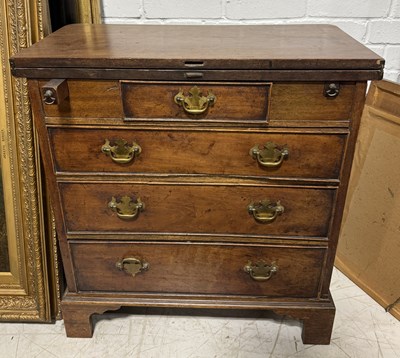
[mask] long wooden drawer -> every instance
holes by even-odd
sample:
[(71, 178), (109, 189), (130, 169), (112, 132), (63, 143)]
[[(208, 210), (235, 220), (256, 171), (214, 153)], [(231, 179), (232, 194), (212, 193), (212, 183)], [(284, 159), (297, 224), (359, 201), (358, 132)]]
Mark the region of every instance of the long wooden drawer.
[[(52, 127), (48, 129), (53, 152), (56, 172), (94, 172), (152, 174), (193, 174), (270, 177), (310, 178), (323, 179), (338, 179), (339, 175), (346, 138), (346, 134), (313, 134), (263, 133), (175, 130), (159, 129), (155, 130), (137, 129), (85, 129)], [(131, 149), (140, 147), (140, 154), (136, 155)], [(253, 148), (258, 148), (258, 152), (252, 152)]]
[(261, 245), (243, 246), (228, 244), (224, 245), (204, 244), (174, 244), (127, 242), (123, 243), (117, 242), (107, 243), (80, 241), (75, 241), (69, 245), (74, 266), (78, 291), (89, 291), (130, 292), (200, 294), (225, 294), (280, 297), (286, 296), (295, 297), (316, 297), (326, 250), (320, 247), (277, 247)]
[[(186, 120), (194, 123), (212, 121), (219, 121), (223, 122), (236, 121), (247, 123), (251, 121), (266, 125), (269, 120), (274, 122), (293, 120), (299, 121), (320, 120), (348, 120), (353, 106), (355, 84), (346, 82), (340, 83), (340, 91), (338, 97), (330, 98), (324, 95), (325, 82), (307, 82), (301, 83), (279, 82), (275, 83), (261, 82), (200, 82), (187, 81), (183, 82), (165, 81), (153, 82), (149, 81), (75, 80), (69, 79), (68, 84), (68, 97), (62, 103), (49, 105), (42, 104), (45, 116), (50, 117), (81, 118), (106, 118), (131, 120), (140, 119)], [(215, 97), (215, 101), (201, 114), (191, 114), (175, 101), (175, 96), (182, 90), (183, 97), (194, 97), (188, 92), (196, 86), (201, 92), (201, 97), (207, 98), (210, 90)], [(47, 81), (41, 81), (39, 86), (45, 86)], [(204, 104), (199, 107), (204, 109)], [(185, 105), (188, 109), (193, 108)]]
[[(151, 184), (118, 182), (70, 183), (59, 183), (67, 232), (118, 232), (187, 233), (237, 234), (252, 235), (294, 235), (324, 237), (328, 235), (330, 221), (336, 190), (330, 189), (269, 187), (265, 185), (229, 185), (215, 184), (209, 185), (174, 183), (155, 183)], [(258, 202), (270, 200), (270, 205), (261, 206)]]

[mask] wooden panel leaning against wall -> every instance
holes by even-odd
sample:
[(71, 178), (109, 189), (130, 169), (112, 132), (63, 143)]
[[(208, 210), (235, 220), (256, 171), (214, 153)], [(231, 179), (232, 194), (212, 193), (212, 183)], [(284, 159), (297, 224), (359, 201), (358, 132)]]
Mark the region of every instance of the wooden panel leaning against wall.
[(340, 270), (373, 298), (395, 317), (400, 321), (400, 267), (398, 263), (400, 252), (399, 232), (400, 200), (400, 183), (398, 179), (400, 175), (400, 168), (398, 164), (400, 157), (400, 84), (387, 81), (375, 81), (371, 83), (367, 97), (360, 128), (345, 209), (342, 229), (335, 264)]
[(0, 108), (1, 176), (4, 212), (3, 228), (0, 258), (0, 320), (15, 321), (49, 321), (54, 317), (60, 317), (59, 303), (60, 291), (55, 233), (52, 217), (48, 212), (42, 180), (38, 150), (32, 125), (26, 80), (14, 78), (10, 75), (9, 57), (42, 38), (49, 32), (49, 20), (46, 0), (0, 0)]

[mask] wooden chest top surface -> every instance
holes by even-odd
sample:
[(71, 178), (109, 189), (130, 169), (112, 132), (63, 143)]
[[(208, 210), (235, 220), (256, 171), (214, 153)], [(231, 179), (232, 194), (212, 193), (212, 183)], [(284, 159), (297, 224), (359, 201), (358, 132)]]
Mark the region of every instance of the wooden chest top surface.
[(235, 69), (249, 69), (290, 70), (309, 69), (322, 70), (343, 69), (359, 71), (382, 69), (384, 60), (333, 25), (272, 25), (254, 26), (230, 25), (224, 26), (202, 25), (103, 25), (74, 24), (65, 27), (29, 48), (22, 51), (12, 59), (14, 74), (18, 75), (18, 68), (57, 67), (70, 68), (170, 68)]

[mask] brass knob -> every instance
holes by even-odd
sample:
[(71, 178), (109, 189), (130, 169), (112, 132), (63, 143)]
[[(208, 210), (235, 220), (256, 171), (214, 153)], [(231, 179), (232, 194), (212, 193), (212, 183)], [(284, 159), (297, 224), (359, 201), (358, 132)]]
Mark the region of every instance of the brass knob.
[(116, 267), (120, 270), (132, 275), (134, 278), (136, 274), (137, 274), (141, 272), (146, 271), (148, 270), (150, 265), (145, 261), (137, 258), (132, 257), (128, 257), (121, 260), (116, 263)]
[(145, 206), (143, 202), (139, 198), (135, 201), (128, 196), (123, 196), (119, 202), (118, 202), (114, 196), (108, 204), (108, 207), (115, 212), (120, 219), (127, 220), (131, 220), (136, 219), (143, 210), (144, 210)]
[(46, 89), (43, 94), (43, 100), (46, 105), (49, 105), (56, 104), (56, 95), (54, 91), (55, 90), (50, 89)]
[(265, 261), (261, 260), (253, 264), (249, 261), (243, 268), (245, 272), (249, 273), (250, 277), (256, 281), (265, 281), (269, 280), (272, 276), (278, 272), (278, 266), (273, 261), (271, 264), (267, 264)]
[(340, 84), (338, 83), (326, 83), (324, 87), (324, 93), (325, 97), (330, 98), (334, 98), (338, 96), (340, 92)]
[(110, 145), (110, 141), (107, 139), (105, 139), (105, 144), (101, 147), (101, 151), (108, 156), (115, 162), (119, 164), (125, 164), (131, 162), (135, 158), (139, 156), (142, 150), (140, 146), (137, 143), (133, 142), (132, 145), (128, 145), (128, 142), (122, 139), (117, 139), (114, 146)]
[(186, 97), (181, 89), (178, 94), (174, 98), (174, 102), (183, 108), (187, 113), (195, 115), (203, 114), (209, 107), (214, 105), (216, 101), (216, 97), (210, 90), (207, 96), (202, 96), (200, 89), (196, 86), (195, 86), (189, 90), (189, 95)]
[(284, 212), (284, 208), (278, 200), (276, 203), (270, 201), (270, 200), (266, 199), (257, 203), (252, 203), (248, 205), (248, 212), (253, 215), (253, 217), (257, 222), (262, 223), (268, 223), (272, 222), (276, 219), (278, 215), (280, 215)]
[(274, 142), (268, 142), (260, 149), (259, 145), (256, 145), (252, 148), (251, 148), (249, 153), (261, 166), (269, 168), (275, 168), (280, 166), (285, 158), (287, 158), (289, 154), (289, 151), (287, 147), (280, 149), (278, 147)]

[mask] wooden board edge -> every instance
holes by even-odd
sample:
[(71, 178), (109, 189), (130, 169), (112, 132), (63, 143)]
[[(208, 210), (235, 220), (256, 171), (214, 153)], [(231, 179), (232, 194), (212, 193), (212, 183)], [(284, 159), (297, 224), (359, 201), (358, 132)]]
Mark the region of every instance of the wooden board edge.
[[(352, 270), (351, 265), (347, 264), (340, 256), (336, 256), (335, 263), (335, 267), (351, 280), (354, 283), (365, 292), (380, 305), (385, 309), (393, 302), (388, 302), (376, 291), (365, 282), (361, 280), (354, 274), (354, 270)], [(400, 320), (400, 304), (398, 304), (387, 312), (393, 315), (396, 319)]]

